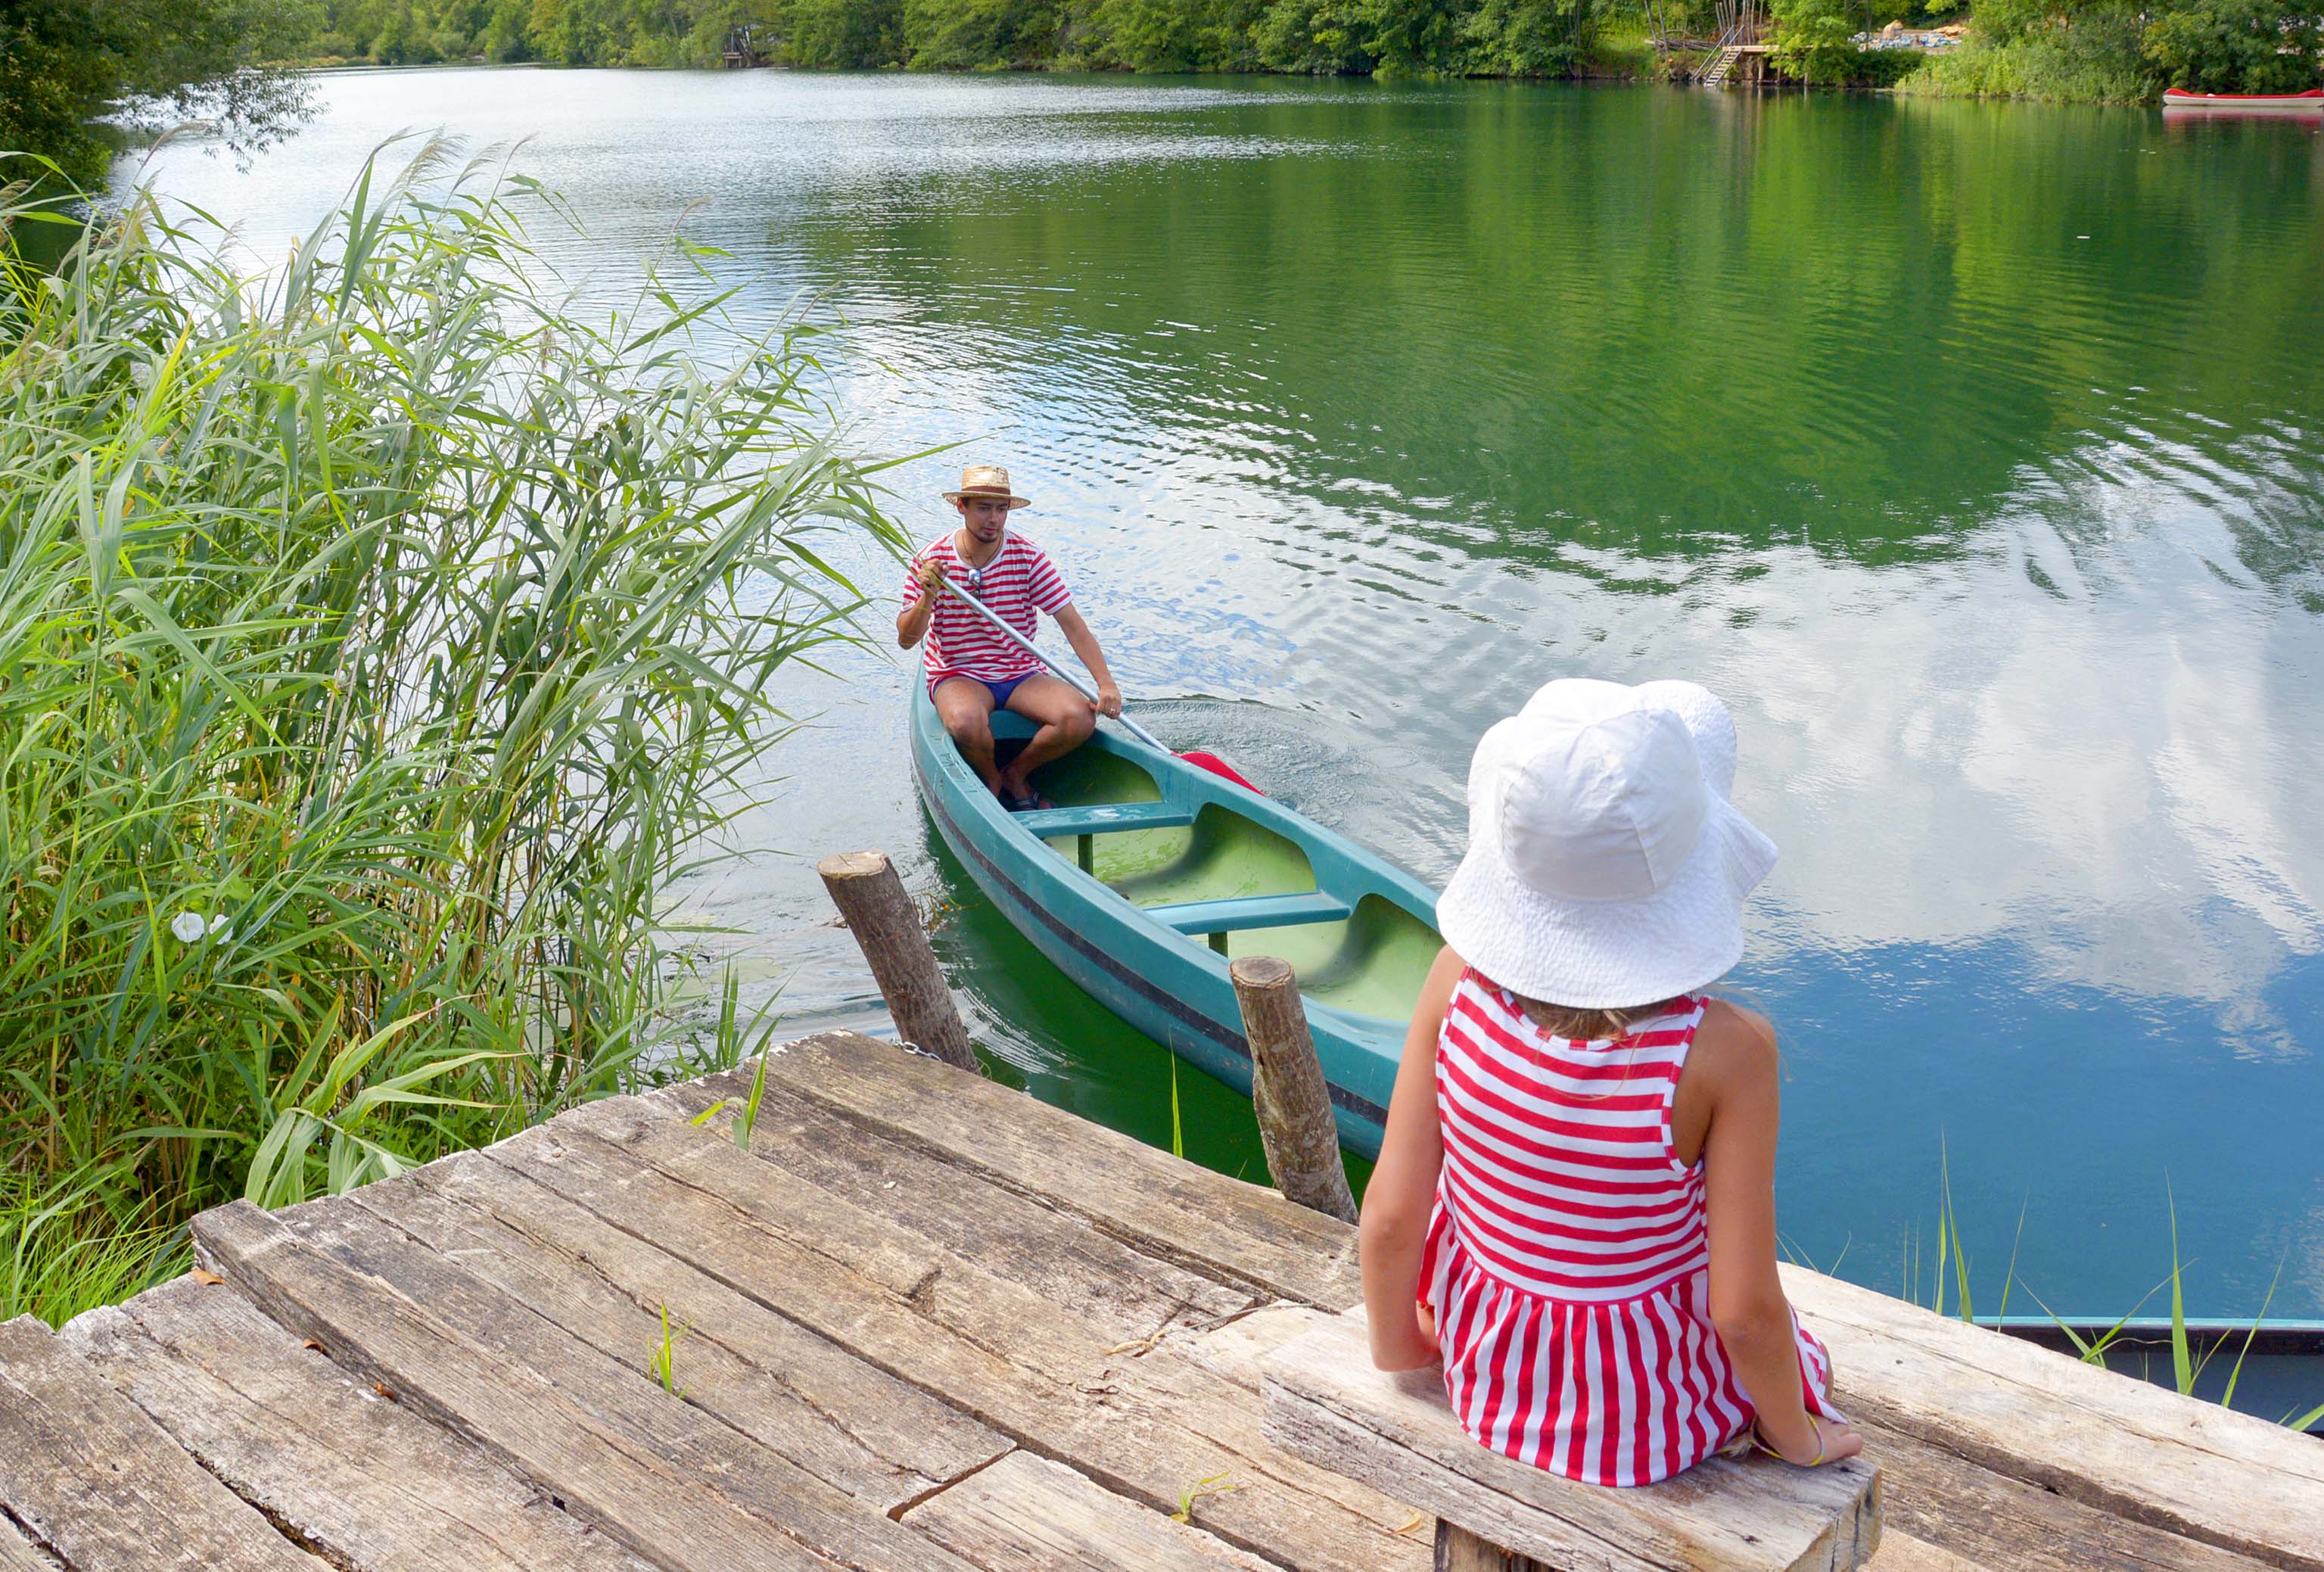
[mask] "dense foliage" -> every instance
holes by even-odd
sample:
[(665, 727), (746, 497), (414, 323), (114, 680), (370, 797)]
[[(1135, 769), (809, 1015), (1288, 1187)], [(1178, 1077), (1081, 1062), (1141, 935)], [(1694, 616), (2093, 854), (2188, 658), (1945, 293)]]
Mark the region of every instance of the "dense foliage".
[[(669, 1022), (692, 1014), (687, 938), (665, 926), (673, 883), (704, 857), (775, 728), (760, 692), (779, 664), (843, 629), (854, 597), (815, 543), (834, 529), (892, 540), (854, 466), (828, 450), (800, 381), (813, 365), (790, 338), (758, 342), (659, 290), (595, 326), (559, 316), (543, 295), (508, 195), (449, 184), (422, 164), (383, 193), (370, 179), (266, 281), (244, 279), (142, 195), (47, 274), (0, 255), (0, 1314), (68, 1315), (166, 1264), (190, 1211), (245, 1195), (270, 1206), (347, 1187), (683, 1065), (735, 1054), (732, 1014), (678, 1048)], [(685, 350), (692, 321), (714, 319), (724, 372), (701, 371)], [(39, 221), (19, 200), (0, 220)]]
[(2319, 24), (2312, 0), (2179, 0), (2162, 7), (2143, 0), (1972, 0), (1970, 46), (1932, 62), (1906, 86), (1937, 93), (2087, 102), (2149, 102), (2167, 85), (2228, 94), (2300, 92), (2324, 83), (2319, 75)]
[[(618, 65), (715, 64), (734, 29), (749, 26), (754, 49), (779, 62), (811, 67), (960, 69), (1002, 68), (1541, 77), (1648, 69), (1630, 47), (1642, 29), (1637, 5), (1610, 0), (318, 0), (311, 55), (402, 64), (459, 60)], [(1816, 84), (1887, 85), (1910, 73), (1923, 91), (2111, 100), (2147, 98), (2170, 81), (2227, 91), (2274, 91), (2315, 81), (2316, 20), (2298, 11), (2304, 0), (2186, 0), (2158, 13), (2144, 0), (1971, 0), (1971, 42), (1948, 57), (1863, 51), (1853, 39), (1885, 22), (1957, 14), (1955, 0), (1774, 0), (1779, 63), (1793, 79)], [(1704, 0), (1669, 10), (1671, 19), (1702, 36), (1717, 32), (1712, 5)]]
[[(236, 149), (260, 145), (297, 118), (304, 96), (295, 79), (267, 63), (302, 51), (320, 19), (310, 0), (0, 0), (0, 153), (37, 153), (59, 166), (68, 179), (88, 188), (101, 176), (115, 139), (105, 119), (130, 131), (155, 129), (189, 120), (206, 122)], [(32, 173), (21, 161), (0, 159), (0, 179)]]
[(1499, 76), (1563, 76), (1586, 66), (1601, 42), (1602, 0), (322, 0), (308, 51), (311, 56), (405, 63), (471, 59), (624, 65), (712, 64), (721, 57), (732, 29), (750, 25), (758, 49), (783, 63), (816, 67), (961, 69), (1008, 67), (1178, 71), (1399, 72)]

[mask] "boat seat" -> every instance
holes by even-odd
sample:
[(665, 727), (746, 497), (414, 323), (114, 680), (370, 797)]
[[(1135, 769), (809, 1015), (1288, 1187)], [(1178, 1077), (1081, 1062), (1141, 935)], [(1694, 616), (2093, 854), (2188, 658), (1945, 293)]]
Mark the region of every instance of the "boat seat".
[(1078, 835), (1114, 833), (1189, 827), (1194, 821), (1193, 810), (1157, 801), (1064, 807), (1029, 811), (1013, 816), (1013, 821), (1042, 840)]
[(1228, 899), (1160, 905), (1146, 909), (1146, 915), (1181, 934), (1201, 935), (1347, 920), (1353, 914), (1350, 905), (1323, 892)]

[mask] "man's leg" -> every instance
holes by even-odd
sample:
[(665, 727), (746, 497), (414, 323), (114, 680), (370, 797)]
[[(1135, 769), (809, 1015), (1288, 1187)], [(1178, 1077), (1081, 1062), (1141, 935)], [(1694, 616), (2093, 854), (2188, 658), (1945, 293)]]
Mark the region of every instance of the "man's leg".
[(996, 795), (1008, 795), (995, 763), (994, 743), (989, 719), (993, 707), (992, 692), (982, 681), (955, 676), (938, 683), (932, 696), (937, 714), (965, 760)]
[(1024, 680), (1010, 694), (1007, 708), (1038, 722), (1040, 727), (1000, 778), (1004, 797), (1020, 797), (1030, 794), (1029, 777), (1034, 770), (1068, 753), (1088, 739), (1095, 728), (1096, 710), (1067, 683), (1052, 675), (1038, 673)]

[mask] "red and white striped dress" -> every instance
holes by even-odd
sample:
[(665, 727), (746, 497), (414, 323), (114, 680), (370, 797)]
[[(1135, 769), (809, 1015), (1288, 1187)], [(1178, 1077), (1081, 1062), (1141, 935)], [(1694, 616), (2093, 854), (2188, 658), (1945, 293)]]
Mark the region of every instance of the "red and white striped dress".
[[(1620, 1040), (1582, 1042), (1555, 1036), (1535, 1025), (1511, 995), (1471, 968), (1455, 985), (1436, 1055), (1443, 1156), (1419, 1296), (1435, 1315), (1451, 1403), (1469, 1432), (1486, 1447), (1582, 1482), (1626, 1486), (1656, 1482), (1691, 1466), (1744, 1432), (1754, 1413), (1711, 1323), (1702, 1163), (1683, 1167), (1672, 1151), (1671, 1111), (1678, 1078), (1709, 1001), (1690, 996)], [(1829, 1355), (1794, 1318), (1803, 1392), (1811, 1414), (1831, 1418)]]
[[(1038, 670), (1039, 662), (1001, 636), (976, 613), (947, 594), (935, 606), (926, 643), (925, 666), (930, 692), (947, 677), (966, 676), (991, 682), (1006, 682)], [(973, 594), (1029, 641), (1035, 634), (1038, 611), (1055, 615), (1072, 602), (1070, 592), (1052, 562), (1038, 547), (1012, 529), (1005, 532), (996, 558), (980, 571)], [(967, 587), (970, 569), (958, 555), (956, 530), (917, 552), (904, 588), (902, 606), (909, 609), (924, 594), (917, 575), (918, 564), (931, 558), (942, 563), (948, 577)]]

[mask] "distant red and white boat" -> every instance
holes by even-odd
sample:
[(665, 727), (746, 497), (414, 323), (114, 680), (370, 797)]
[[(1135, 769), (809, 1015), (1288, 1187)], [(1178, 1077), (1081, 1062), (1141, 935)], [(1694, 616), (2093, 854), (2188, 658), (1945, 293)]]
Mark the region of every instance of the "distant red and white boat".
[(2277, 114), (2281, 113), (2324, 115), (2324, 88), (2298, 94), (2260, 95), (2201, 94), (2173, 88), (2164, 91), (2163, 100), (2164, 110), (2191, 110)]

